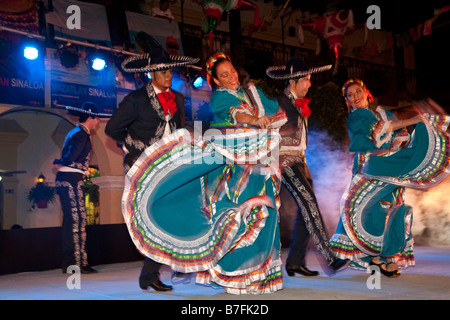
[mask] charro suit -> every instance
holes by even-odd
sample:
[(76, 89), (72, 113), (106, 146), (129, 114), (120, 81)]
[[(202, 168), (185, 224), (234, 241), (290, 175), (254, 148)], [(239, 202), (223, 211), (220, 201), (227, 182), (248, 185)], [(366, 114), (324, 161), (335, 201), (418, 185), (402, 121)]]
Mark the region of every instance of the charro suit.
[(286, 263), (295, 265), (304, 266), (306, 249), (310, 236), (311, 236), (316, 247), (321, 253), (330, 266), (336, 259), (328, 244), (328, 238), (325, 232), (321, 215), (312, 185), (312, 178), (306, 163), (305, 152), (308, 140), (308, 128), (307, 119), (301, 116), (301, 112), (295, 105), (295, 98), (289, 89), (285, 89), (283, 94), (277, 98), (279, 105), (285, 112), (288, 118), (288, 122), (281, 128), (280, 133), (282, 137), (282, 141), (280, 145), (280, 165), (282, 170), (283, 184), (289, 191), (296, 202), (298, 207), (298, 214), (295, 227), (289, 254)]
[(79, 124), (66, 135), (60, 159), (54, 159), (53, 164), (61, 166), (57, 174), (55, 183), (57, 192), (60, 197), (61, 204), (63, 212), (62, 233), (63, 260), (62, 264), (63, 270), (72, 265), (76, 265), (82, 268), (87, 267), (86, 238), (86, 224), (85, 195), (83, 178), (89, 167), (90, 154), (92, 149), (92, 144), (89, 130), (83, 124)]
[[(117, 141), (122, 147), (125, 153), (123, 163), (125, 173), (129, 170), (145, 149), (168, 134), (179, 128), (184, 127), (185, 118), (184, 105), (184, 96), (176, 91), (169, 90), (175, 94), (176, 113), (166, 115), (153, 86), (150, 81), (147, 85), (127, 95), (106, 125), (105, 133)], [(149, 284), (159, 280), (159, 271), (161, 264), (150, 259), (146, 258), (139, 280), (141, 288), (145, 288)]]

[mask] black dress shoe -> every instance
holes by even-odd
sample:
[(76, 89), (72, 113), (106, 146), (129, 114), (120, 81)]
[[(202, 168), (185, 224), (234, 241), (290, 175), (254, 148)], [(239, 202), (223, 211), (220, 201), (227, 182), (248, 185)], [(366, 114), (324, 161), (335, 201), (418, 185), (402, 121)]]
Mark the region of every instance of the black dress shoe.
[(81, 273), (83, 274), (87, 274), (98, 273), (98, 271), (92, 268), (92, 267), (88, 265), (81, 268)]
[(293, 276), (295, 276), (295, 273), (298, 273), (304, 276), (318, 276), (319, 274), (319, 272), (317, 271), (313, 271), (309, 270), (306, 266), (302, 266), (290, 264), (287, 264), (286, 267), (287, 274), (292, 277)]
[(156, 291), (170, 291), (174, 288), (172, 286), (163, 284), (159, 279), (154, 282), (146, 285), (140, 284), (141, 289), (144, 290), (148, 290), (149, 287), (153, 288)]

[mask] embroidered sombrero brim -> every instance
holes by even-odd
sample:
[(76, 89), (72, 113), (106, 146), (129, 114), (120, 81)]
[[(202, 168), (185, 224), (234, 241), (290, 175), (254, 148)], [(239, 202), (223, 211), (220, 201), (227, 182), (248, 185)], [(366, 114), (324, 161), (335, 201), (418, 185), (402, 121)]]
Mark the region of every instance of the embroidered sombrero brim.
[(71, 114), (75, 116), (80, 116), (85, 115), (97, 117), (101, 118), (106, 117), (110, 117), (113, 115), (111, 114), (101, 113), (91, 112), (93, 111), (85, 110), (80, 108), (69, 106), (65, 106), (65, 110), (66, 108), (69, 112)]
[(201, 59), (192, 57), (182, 56), (175, 56), (171, 55), (168, 62), (160, 63), (152, 63), (150, 54), (140, 55), (132, 56), (123, 61), (121, 66), (124, 71), (132, 73), (144, 72), (148, 72), (159, 71), (193, 64), (197, 63)]
[(309, 74), (313, 74), (322, 72), (330, 70), (332, 67), (332, 65), (324, 65), (326, 66), (316, 67), (312, 67), (306, 70), (303, 70), (295, 72), (289, 72), (289, 70), (286, 70), (286, 66), (273, 66), (266, 69), (266, 73), (270, 78), (280, 80), (287, 80), (299, 78), (303, 77)]

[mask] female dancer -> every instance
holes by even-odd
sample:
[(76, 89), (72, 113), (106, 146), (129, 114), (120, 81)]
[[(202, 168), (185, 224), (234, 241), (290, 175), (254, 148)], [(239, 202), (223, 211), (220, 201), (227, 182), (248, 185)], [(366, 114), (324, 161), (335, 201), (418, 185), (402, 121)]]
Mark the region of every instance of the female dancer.
[(210, 128), (201, 139), (192, 140), (188, 131), (183, 129), (178, 130), (147, 148), (127, 174), (123, 204), (123, 210), (132, 239), (141, 252), (153, 260), (170, 266), (173, 270), (186, 273), (197, 272), (197, 283), (221, 285), (228, 293), (237, 294), (273, 292), (282, 289), (282, 279), (278, 219), (280, 173), (276, 159), (271, 153), (276, 150), (280, 137), (276, 130), (260, 130), (282, 125), (286, 120), (283, 112), (279, 112), (277, 103), (268, 99), (255, 86), (246, 92), (240, 88), (236, 71), (227, 55), (220, 53), (209, 58), (207, 65), (209, 80), (213, 87), (210, 104), (215, 116)]
[[(418, 188), (428, 188), (443, 180), (448, 174), (449, 156), (449, 137), (446, 131), (450, 117), (435, 115), (420, 115), (404, 120), (398, 120), (389, 111), (379, 107), (374, 111), (370, 111), (369, 104), (374, 98), (360, 79), (351, 79), (344, 84), (343, 91), (350, 112), (346, 122), (351, 140), (349, 150), (355, 153), (353, 168), (353, 177), (349, 186), (341, 200), (341, 217), (335, 233), (330, 240), (331, 249), (341, 258), (349, 258), (352, 262), (350, 266), (366, 268), (370, 265), (378, 266), (381, 273), (388, 277), (395, 277), (400, 275), (398, 268), (414, 265), (413, 238), (411, 233), (412, 215), (412, 208), (404, 203), (405, 187)], [(415, 125), (412, 135), (408, 133), (405, 127)]]

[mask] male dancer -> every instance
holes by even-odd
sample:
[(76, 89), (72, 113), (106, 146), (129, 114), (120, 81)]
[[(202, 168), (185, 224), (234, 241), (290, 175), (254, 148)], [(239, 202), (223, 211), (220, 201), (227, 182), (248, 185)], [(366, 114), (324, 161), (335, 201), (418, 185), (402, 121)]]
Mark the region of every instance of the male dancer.
[(63, 212), (62, 233), (63, 260), (62, 265), (62, 270), (65, 274), (68, 267), (72, 265), (76, 265), (80, 267), (81, 273), (95, 273), (97, 271), (88, 265), (86, 249), (86, 224), (85, 195), (83, 177), (88, 172), (90, 155), (92, 149), (91, 134), (95, 132), (99, 127), (99, 117), (108, 117), (111, 115), (98, 113), (96, 105), (90, 102), (85, 102), (81, 108), (66, 106), (70, 114), (80, 117), (78, 125), (67, 134), (63, 147), (61, 157), (53, 161), (53, 164), (58, 170), (55, 183), (57, 192), (59, 196)]
[[(178, 128), (184, 127), (184, 96), (171, 89), (172, 81), (172, 68), (195, 63), (199, 59), (171, 56), (159, 46), (154, 46), (149, 54), (132, 57), (124, 61), (122, 65), (123, 70), (127, 72), (149, 72), (152, 80), (145, 86), (127, 95), (121, 103), (107, 124), (104, 132), (121, 144), (124, 151), (124, 171), (127, 172), (145, 149), (157, 141), (171, 133)], [(146, 257), (139, 279), (139, 285), (144, 291), (150, 287), (157, 291), (167, 291), (172, 290), (172, 286), (166, 285), (159, 280), (159, 271), (161, 264)]]
[(292, 59), (284, 66), (269, 67), (266, 71), (267, 75), (274, 79), (285, 80), (289, 81), (283, 93), (277, 99), (280, 106), (285, 112), (289, 121), (281, 128), (280, 132), (282, 139), (280, 146), (280, 166), (282, 170), (283, 183), (295, 200), (298, 207), (298, 214), (288, 257), (286, 261), (286, 270), (289, 276), (293, 276), (297, 273), (306, 276), (317, 276), (319, 272), (309, 270), (306, 266), (305, 259), (306, 249), (310, 236), (330, 267), (333, 273), (347, 266), (349, 261), (337, 259), (329, 247), (320, 211), (312, 186), (312, 178), (306, 164), (305, 153), (308, 137), (308, 118), (311, 113), (309, 106), (309, 98), (305, 97), (311, 85), (311, 74), (325, 71), (330, 69), (331, 65), (314, 68), (307, 66), (301, 59)]

